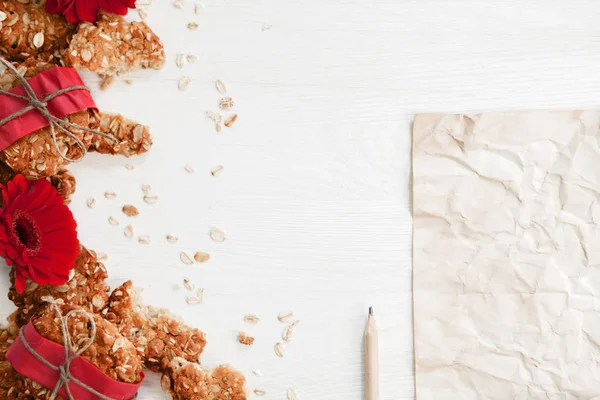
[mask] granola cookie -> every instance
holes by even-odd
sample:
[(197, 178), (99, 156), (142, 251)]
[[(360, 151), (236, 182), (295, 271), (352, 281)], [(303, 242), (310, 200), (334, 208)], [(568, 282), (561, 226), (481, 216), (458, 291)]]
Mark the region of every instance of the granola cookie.
[[(92, 315), (96, 326), (96, 335), (91, 346), (84, 351), (81, 356), (95, 365), (106, 375), (114, 380), (127, 383), (139, 383), (142, 378), (142, 363), (133, 345), (119, 333), (116, 327), (98, 315)], [(5, 358), (6, 351), (13, 339), (8, 331), (0, 331), (0, 398), (18, 400), (49, 399), (52, 391), (18, 373)], [(46, 303), (39, 311), (33, 323), (36, 330), (40, 335), (62, 345), (64, 341), (62, 334), (60, 322), (54, 308)], [(67, 327), (75, 346), (85, 344), (91, 333), (87, 317), (80, 314), (74, 314), (68, 320)], [(59, 306), (63, 315), (72, 310), (78, 310), (82, 307), (63, 304)], [(57, 395), (56, 399), (65, 399)]]
[(64, 58), (65, 65), (77, 68), (84, 68), (106, 77), (126, 73), (132, 70), (149, 68), (161, 69), (165, 62), (165, 55), (163, 46), (157, 35), (143, 22), (127, 22), (119, 16), (102, 12), (96, 23), (83, 22), (79, 24), (77, 31), (73, 36)]
[(46, 12), (43, 7), (28, 2), (13, 0), (2, 0), (0, 4), (0, 55), (12, 61), (24, 61), (30, 59), (58, 63), (61, 55), (68, 46), (69, 41), (76, 27), (69, 23), (61, 16), (51, 15)]
[(247, 400), (247, 391), (245, 387), (245, 377), (240, 373), (234, 370), (228, 365), (221, 365), (211, 371), (206, 371), (201, 368), (199, 364), (187, 362), (186, 360), (179, 358), (173, 359), (167, 372), (163, 373), (161, 380), (161, 386), (163, 390), (171, 394), (174, 400)]
[(97, 313), (103, 310), (108, 303), (108, 294), (109, 288), (104, 282), (107, 277), (107, 273), (103, 264), (97, 260), (96, 253), (81, 246), (81, 252), (76, 261), (75, 267), (72, 271), (72, 278), (65, 284), (57, 287), (49, 285), (40, 286), (33, 282), (29, 281), (25, 291), (21, 293), (17, 292), (14, 285), (14, 269), (10, 275), (12, 284), (8, 296), (18, 309), (9, 317), (11, 333), (16, 334), (19, 328), (27, 324), (32, 316), (36, 315), (45, 304), (42, 298), (46, 296), (50, 296), (56, 299), (61, 299), (71, 305), (82, 306), (85, 310)]
[[(69, 115), (64, 119), (71, 123), (87, 128), (97, 130), (109, 136), (111, 139), (75, 128), (68, 129), (82, 143), (83, 148), (77, 144), (75, 139), (57, 130), (56, 135), (57, 146), (53, 143), (50, 126), (40, 129), (16, 141), (0, 153), (0, 160), (17, 173), (22, 173), (27, 179), (40, 179), (58, 174), (68, 161), (58, 154), (57, 148), (70, 159), (80, 159), (86, 150), (99, 152), (105, 154), (121, 154), (127, 156), (136, 155), (147, 151), (151, 148), (152, 140), (148, 127), (126, 119), (122, 115), (108, 114), (103, 114), (94, 109), (87, 109)], [(14, 66), (27, 79), (56, 66), (49, 63), (35, 60), (29, 60)], [(0, 65), (0, 88), (7, 90), (20, 84), (15, 77), (6, 67)]]
[(187, 326), (177, 318), (173, 316), (166, 310), (142, 305), (138, 303), (137, 295), (131, 281), (127, 281), (121, 286), (115, 289), (109, 299), (108, 308), (103, 311), (105, 318), (115, 324), (121, 333), (134, 344), (143, 360), (146, 368), (156, 372), (168, 369), (171, 360), (177, 357), (190, 361), (198, 361), (206, 343), (205, 333), (197, 329)]

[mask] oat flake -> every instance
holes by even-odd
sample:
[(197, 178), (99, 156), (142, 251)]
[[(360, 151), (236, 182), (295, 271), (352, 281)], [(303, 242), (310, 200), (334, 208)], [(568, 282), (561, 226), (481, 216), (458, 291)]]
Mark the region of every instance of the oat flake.
[(192, 258), (185, 252), (181, 252), (180, 254), (180, 258), (183, 263), (187, 265), (192, 265), (194, 262)]
[(195, 170), (192, 166), (188, 165), (185, 165), (184, 169), (189, 173), (192, 174), (196, 171)]
[(224, 121), (224, 125), (229, 128), (237, 121), (238, 115), (236, 114), (232, 114)]
[(96, 199), (93, 197), (91, 197), (87, 199), (86, 203), (89, 208), (93, 208), (96, 203)]
[(278, 342), (275, 346), (274, 349), (276, 355), (281, 358), (284, 357), (284, 350), (282, 344)]
[(117, 194), (115, 192), (111, 191), (106, 191), (104, 194), (105, 198), (109, 199), (113, 199), (117, 197)]
[(179, 79), (178, 84), (178, 89), (181, 91), (186, 90), (188, 87), (191, 81), (191, 78), (189, 77), (183, 77)]
[(299, 324), (299, 322), (301, 321), (297, 320), (284, 329), (282, 336), (283, 340), (288, 341), (289, 341), (292, 339), (293, 333), (295, 326)]
[(281, 322), (286, 323), (290, 321), (294, 316), (294, 313), (290, 311), (284, 311), (286, 312), (281, 312), (278, 316), (278, 320)]
[(256, 388), (258, 389), (254, 389), (254, 392), (256, 396), (264, 396), (266, 393), (266, 391), (262, 389)]
[(211, 171), (211, 175), (214, 176), (218, 176), (223, 171), (224, 167), (222, 165), (218, 165), (218, 166), (212, 168)]
[(125, 237), (130, 238), (132, 238), (134, 235), (134, 230), (132, 226), (131, 225), (127, 225), (124, 231), (124, 233)]
[(218, 228), (212, 228), (209, 234), (212, 240), (216, 242), (224, 242), (226, 239), (226, 232)]
[(287, 391), (287, 396), (288, 400), (298, 400), (298, 396), (296, 390), (292, 388), (289, 388)]
[(139, 243), (144, 244), (149, 244), (151, 240), (151, 236), (149, 235), (141, 235), (138, 239)]
[(158, 201), (158, 195), (154, 194), (145, 194), (143, 198), (146, 203), (151, 204), (156, 204)]
[(108, 220), (111, 225), (115, 226), (119, 225), (118, 219), (117, 221), (114, 217), (110, 216)]
[(198, 23), (194, 22), (191, 22), (187, 24), (188, 29), (193, 31), (197, 30), (199, 26)]
[(195, 285), (193, 283), (192, 284), (188, 278), (184, 278), (183, 283), (184, 281), (184, 286), (187, 290), (192, 291), (195, 289)]
[(251, 313), (244, 315), (244, 321), (253, 324), (257, 324), (260, 320), (259, 316), (255, 314)]
[(226, 84), (222, 81), (220, 80), (218, 80), (215, 82), (215, 86), (216, 88), (219, 93), (224, 94), (227, 92), (227, 88)]
[(44, 42), (44, 34), (43, 32), (39, 32), (35, 34), (32, 41), (35, 48), (39, 48), (43, 46)]
[(166, 237), (167, 241), (170, 243), (175, 243), (177, 242), (179, 238), (178, 237), (171, 234), (168, 234)]

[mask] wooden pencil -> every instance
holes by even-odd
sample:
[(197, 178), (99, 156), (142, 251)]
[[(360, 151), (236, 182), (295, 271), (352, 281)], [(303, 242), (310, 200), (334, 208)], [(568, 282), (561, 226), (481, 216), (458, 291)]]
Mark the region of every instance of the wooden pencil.
[(369, 315), (365, 332), (365, 386), (366, 400), (379, 400), (379, 360), (378, 337), (378, 331), (376, 325), (372, 306), (369, 309)]

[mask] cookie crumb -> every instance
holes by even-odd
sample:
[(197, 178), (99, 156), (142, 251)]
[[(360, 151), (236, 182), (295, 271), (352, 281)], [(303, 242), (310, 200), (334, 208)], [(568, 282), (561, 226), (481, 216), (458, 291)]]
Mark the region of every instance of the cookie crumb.
[(242, 344), (246, 345), (247, 346), (251, 346), (254, 342), (255, 339), (253, 337), (249, 336), (244, 332), (239, 332), (238, 337), (238, 341)]
[(139, 215), (139, 210), (134, 206), (130, 204), (128, 204), (123, 206), (122, 211), (124, 214), (130, 217), (133, 217)]

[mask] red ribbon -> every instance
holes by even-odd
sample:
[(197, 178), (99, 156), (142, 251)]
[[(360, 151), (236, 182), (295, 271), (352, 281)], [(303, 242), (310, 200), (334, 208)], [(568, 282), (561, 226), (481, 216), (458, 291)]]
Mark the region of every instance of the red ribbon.
[[(39, 99), (43, 98), (62, 89), (74, 86), (84, 86), (83, 82), (75, 69), (63, 67), (54, 67), (39, 74), (27, 80)], [(49, 121), (44, 116), (34, 109), (17, 118), (10, 121), (0, 127), (0, 152), (19, 139), (49, 125)], [(48, 102), (47, 109), (53, 116), (62, 119), (68, 115), (90, 108), (97, 108), (90, 93), (85, 90), (72, 90), (56, 97)], [(0, 94), (0, 120), (30, 105), (24, 100), (15, 98), (5, 94)], [(24, 88), (20, 85), (13, 88), (8, 92), (26, 96)]]
[[(116, 381), (107, 376), (95, 365), (80, 355), (71, 361), (70, 374), (74, 377), (100, 393), (115, 400), (129, 400), (134, 398), (144, 378), (143, 372), (139, 383), (133, 384)], [(55, 387), (60, 377), (60, 373), (52, 369), (36, 358), (23, 344), (18, 336), (6, 353), (6, 358), (17, 372), (51, 390)], [(36, 330), (32, 322), (23, 328), (23, 335), (30, 346), (44, 359), (55, 366), (62, 366), (65, 361), (64, 350), (63, 346), (41, 336)], [(75, 399), (80, 400), (97, 400), (100, 398), (73, 382), (68, 382), (69, 388)], [(64, 386), (58, 392), (63, 398), (69, 398)]]

